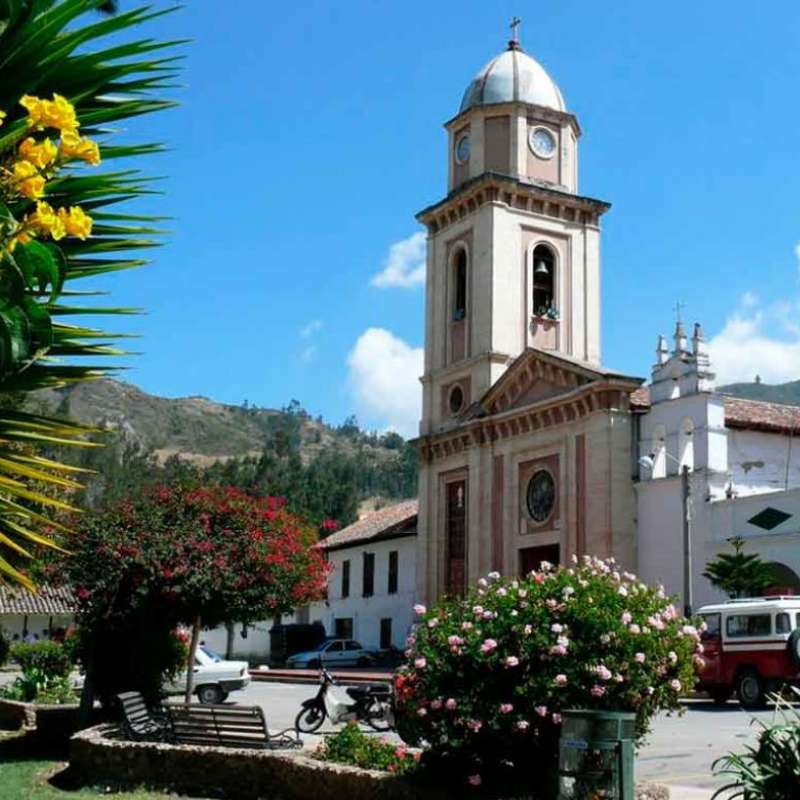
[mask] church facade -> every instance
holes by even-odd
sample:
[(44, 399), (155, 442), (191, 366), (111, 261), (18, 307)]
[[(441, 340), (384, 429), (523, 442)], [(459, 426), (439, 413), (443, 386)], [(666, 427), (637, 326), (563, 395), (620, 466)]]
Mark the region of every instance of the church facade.
[[(448, 192), (444, 198), (417, 214), (427, 231), (425, 346), (419, 448), (419, 507), (416, 574), (418, 600), (430, 602), (443, 594), (459, 594), (492, 569), (508, 575), (523, 574), (544, 560), (563, 564), (574, 555), (614, 556), (622, 565), (676, 593), (681, 591), (682, 503), (679, 470), (686, 463), (693, 473), (694, 580), (703, 599), (718, 597), (699, 572), (735, 532), (716, 503), (733, 502), (738, 495), (730, 475), (749, 459), (736, 446), (760, 453), (746, 471), (748, 496), (761, 496), (755, 503), (797, 505), (797, 512), (779, 518), (785, 544), (764, 553), (787, 568), (787, 586), (800, 570), (800, 501), (792, 489), (800, 484), (800, 470), (791, 468), (784, 444), (800, 426), (800, 409), (778, 406), (781, 424), (761, 425), (771, 403), (750, 403), (729, 414), (732, 401), (716, 394), (706, 345), (698, 325), (690, 343), (679, 323), (672, 351), (660, 338), (651, 384), (603, 366), (600, 333), (601, 297), (601, 221), (610, 204), (579, 192), (578, 145), (582, 129), (550, 75), (514, 41), (469, 83), (457, 115), (447, 123)], [(773, 471), (785, 469), (786, 485), (756, 478), (766, 452)], [(755, 550), (765, 545), (753, 535)]]

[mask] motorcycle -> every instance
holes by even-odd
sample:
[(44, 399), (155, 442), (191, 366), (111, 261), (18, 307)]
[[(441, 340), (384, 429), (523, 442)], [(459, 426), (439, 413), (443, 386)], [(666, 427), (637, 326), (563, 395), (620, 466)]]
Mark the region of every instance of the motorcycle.
[(351, 721), (364, 722), (377, 731), (388, 731), (394, 726), (394, 715), (391, 688), (386, 684), (370, 684), (362, 686), (341, 686), (327, 670), (323, 667), (320, 671), (320, 687), (316, 696), (303, 702), (301, 709), (295, 720), (295, 729), (300, 733), (312, 733), (320, 728), (327, 716), (335, 724)]

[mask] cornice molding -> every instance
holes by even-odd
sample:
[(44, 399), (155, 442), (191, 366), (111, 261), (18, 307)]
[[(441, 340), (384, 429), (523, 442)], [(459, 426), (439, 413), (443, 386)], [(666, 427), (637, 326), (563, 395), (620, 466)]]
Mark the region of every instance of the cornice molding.
[(599, 227), (599, 218), (611, 207), (609, 203), (596, 199), (574, 194), (508, 175), (492, 172), (486, 172), (463, 183), (443, 200), (424, 209), (416, 215), (416, 219), (427, 227), (429, 235), (437, 233), (456, 223), (486, 204), (497, 203), (519, 211), (537, 214), (582, 226)]

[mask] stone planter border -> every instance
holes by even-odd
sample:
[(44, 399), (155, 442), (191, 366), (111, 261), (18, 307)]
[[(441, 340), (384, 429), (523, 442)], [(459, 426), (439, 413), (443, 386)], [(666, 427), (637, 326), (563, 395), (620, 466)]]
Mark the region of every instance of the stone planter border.
[[(70, 741), (70, 780), (89, 783), (107, 782), (111, 785), (151, 785), (182, 792), (247, 800), (268, 797), (272, 800), (379, 800), (450, 800), (464, 795), (417, 784), (410, 780), (385, 773), (313, 759), (307, 751), (266, 751), (233, 748), (132, 742), (121, 739), (117, 725), (102, 724), (75, 734)], [(636, 800), (669, 800), (669, 789), (655, 784), (637, 785)]]
[[(8, 730), (31, 729), (35, 737), (49, 743), (59, 743), (66, 744), (71, 736), (78, 730), (78, 718), (79, 708), (78, 704), (45, 705), (0, 699), (0, 729)], [(99, 717), (99, 707), (93, 714), (95, 723)]]

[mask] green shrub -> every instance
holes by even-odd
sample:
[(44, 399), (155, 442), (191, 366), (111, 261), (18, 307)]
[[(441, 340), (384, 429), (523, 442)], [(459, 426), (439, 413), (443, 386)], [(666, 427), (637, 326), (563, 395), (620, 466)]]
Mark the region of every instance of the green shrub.
[(427, 742), (430, 746), (423, 759), (424, 765), (450, 773), (465, 786), (525, 787), (530, 780), (530, 763), (537, 763), (537, 790), (544, 796), (553, 795), (562, 711), (577, 708), (636, 712), (636, 738), (646, 734), (652, 716), (662, 710), (678, 710), (680, 695), (691, 690), (695, 681), (694, 661), (700, 657), (699, 632), (679, 615), (662, 590), (646, 586), (633, 575), (619, 572), (613, 562), (586, 557), (579, 565), (555, 568), (548, 564), (519, 580), (502, 579), (494, 572), (463, 599), (445, 599), (429, 611), (419, 606), (420, 624), (408, 641), (407, 662), (395, 677), (398, 731), (409, 744)]
[(0, 697), (21, 702), (33, 702), (46, 705), (77, 703), (78, 699), (68, 676), (57, 676), (45, 674), (41, 669), (34, 667), (17, 677), (11, 684), (0, 688)]
[(339, 732), (329, 737), (317, 748), (316, 757), (322, 760), (352, 765), (365, 769), (388, 771), (397, 774), (405, 774), (414, 769), (418, 759), (408, 751), (405, 745), (396, 745), (379, 738), (365, 734), (355, 722), (350, 722)]
[(5, 632), (0, 626), (0, 667), (5, 665), (9, 656), (10, 644)]
[[(714, 798), (723, 796), (732, 800), (737, 797), (749, 800), (796, 800), (800, 795), (800, 711), (784, 703), (779, 697), (775, 699), (783, 722), (771, 725), (758, 721), (762, 728), (756, 747), (747, 747), (744, 754), (730, 754), (719, 759), (713, 765), (715, 775), (733, 778), (732, 782), (716, 791)], [(795, 702), (800, 701), (800, 690), (793, 688)]]
[(49, 678), (68, 676), (72, 668), (72, 663), (69, 652), (60, 644), (50, 641), (39, 641), (41, 642), (15, 644), (11, 648), (11, 656), (19, 665), (24, 674), (37, 669)]

